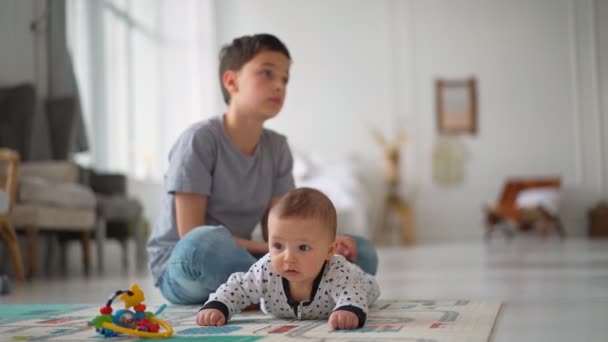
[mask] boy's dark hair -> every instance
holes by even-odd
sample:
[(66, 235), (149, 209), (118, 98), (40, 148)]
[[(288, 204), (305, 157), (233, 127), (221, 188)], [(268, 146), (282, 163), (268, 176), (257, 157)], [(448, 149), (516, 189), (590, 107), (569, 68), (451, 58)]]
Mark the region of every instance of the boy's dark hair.
[(303, 187), (291, 191), (284, 195), (271, 210), (271, 213), (280, 218), (298, 218), (307, 219), (314, 218), (326, 224), (333, 240), (336, 236), (337, 222), (337, 216), (335, 208), (330, 199), (323, 193), (315, 189)]
[(282, 53), (291, 61), (291, 57), (287, 48), (276, 36), (269, 34), (257, 34), (249, 36), (244, 36), (234, 39), (231, 44), (223, 46), (219, 54), (219, 71), (220, 83), (224, 100), (227, 105), (230, 101), (230, 95), (224, 86), (223, 81), (223, 75), (226, 71), (231, 70), (237, 71), (241, 69), (243, 65), (255, 57), (260, 52), (264, 50), (274, 51)]

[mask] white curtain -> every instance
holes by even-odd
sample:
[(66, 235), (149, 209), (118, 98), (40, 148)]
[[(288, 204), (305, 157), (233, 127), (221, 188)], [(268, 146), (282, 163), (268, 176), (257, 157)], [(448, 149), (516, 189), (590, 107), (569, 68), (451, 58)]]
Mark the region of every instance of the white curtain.
[(145, 180), (160, 180), (166, 167), (168, 151), (180, 132), (192, 123), (217, 113), (215, 97), (219, 95), (213, 0), (70, 0), (68, 4), (68, 35), (79, 85), (82, 91), (83, 111), (90, 138), (91, 152), (80, 157), (81, 161), (102, 170), (126, 173), (133, 178)]

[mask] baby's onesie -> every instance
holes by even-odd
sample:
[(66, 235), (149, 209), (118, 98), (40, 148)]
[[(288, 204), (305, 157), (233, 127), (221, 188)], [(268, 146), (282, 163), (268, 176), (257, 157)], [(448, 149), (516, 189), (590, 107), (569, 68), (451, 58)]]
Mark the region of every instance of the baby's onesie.
[(364, 272), (357, 266), (349, 262), (342, 256), (337, 255), (326, 261), (314, 281), (310, 299), (302, 302), (294, 302), (290, 301), (289, 282), (273, 270), (271, 263), (270, 255), (266, 254), (246, 272), (240, 272), (232, 274), (226, 283), (220, 286), (216, 292), (212, 294), (201, 310), (213, 308), (222, 311), (228, 323), (229, 318), (251, 304), (260, 302), (261, 309), (267, 314), (282, 318), (313, 319), (327, 319), (333, 311), (344, 310), (355, 313), (359, 319), (359, 328), (364, 325), (369, 307), (380, 295), (379, 287), (374, 277)]

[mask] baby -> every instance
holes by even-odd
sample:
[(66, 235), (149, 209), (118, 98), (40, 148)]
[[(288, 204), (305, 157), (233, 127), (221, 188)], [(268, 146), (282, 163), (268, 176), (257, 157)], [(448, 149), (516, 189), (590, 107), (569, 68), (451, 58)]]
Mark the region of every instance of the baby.
[(336, 247), (334, 240), (336, 235), (336, 211), (332, 203), (322, 192), (309, 188), (299, 188), (289, 192), (271, 209), (268, 219), (268, 240), (270, 252), (260, 259), (245, 273), (241, 272), (232, 274), (228, 280), (213, 293), (198, 314), (196, 320), (199, 325), (210, 326), (220, 326), (225, 324), (231, 316), (238, 313), (244, 308), (253, 303), (261, 303), (261, 309), (266, 313), (280, 318), (315, 319), (328, 319), (331, 329), (350, 329), (359, 328), (364, 325), (369, 306), (377, 299), (380, 293), (378, 284), (375, 279), (341, 256), (334, 254)]

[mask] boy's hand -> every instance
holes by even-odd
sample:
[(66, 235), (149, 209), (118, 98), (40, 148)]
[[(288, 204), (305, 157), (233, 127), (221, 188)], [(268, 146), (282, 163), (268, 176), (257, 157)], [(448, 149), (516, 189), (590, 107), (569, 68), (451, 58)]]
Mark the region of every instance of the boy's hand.
[(336, 236), (335, 241), (337, 245), (335, 254), (342, 255), (349, 261), (355, 261), (357, 256), (356, 242), (353, 238), (349, 236), (342, 235), (340, 236)]
[(224, 315), (220, 310), (214, 309), (207, 309), (199, 311), (196, 320), (197, 324), (203, 326), (221, 326), (225, 324), (225, 319)]
[(342, 310), (338, 310), (333, 312), (330, 316), (328, 322), (331, 329), (357, 329), (359, 322), (357, 315), (349, 311)]

